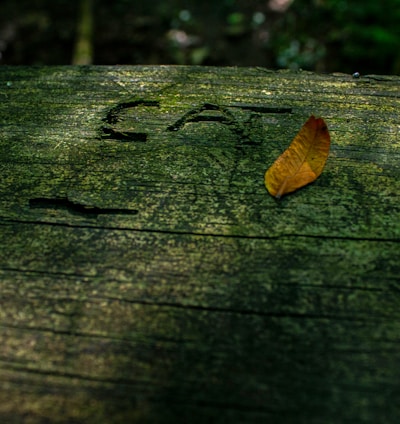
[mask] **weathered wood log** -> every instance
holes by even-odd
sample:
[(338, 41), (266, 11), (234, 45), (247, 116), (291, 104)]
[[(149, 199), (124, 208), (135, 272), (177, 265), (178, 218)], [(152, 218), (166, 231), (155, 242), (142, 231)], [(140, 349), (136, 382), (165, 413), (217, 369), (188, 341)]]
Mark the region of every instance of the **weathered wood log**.
[[(398, 423), (400, 419), (400, 184), (399, 179), (400, 77), (321, 75), (248, 69), (161, 66), (157, 67), (0, 67), (0, 422), (53, 423), (189, 422), (194, 423)], [(277, 201), (265, 191), (264, 172), (286, 147), (311, 113), (325, 118), (332, 138), (331, 152), (321, 177), (314, 183)]]

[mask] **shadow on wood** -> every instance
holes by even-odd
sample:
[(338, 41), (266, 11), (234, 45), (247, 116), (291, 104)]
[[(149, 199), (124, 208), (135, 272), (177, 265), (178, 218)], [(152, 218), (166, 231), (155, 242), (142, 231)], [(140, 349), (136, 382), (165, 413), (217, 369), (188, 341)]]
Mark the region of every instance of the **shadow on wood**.
[[(400, 234), (399, 183), (399, 77), (320, 75), (246, 68), (160, 67), (96, 67), (0, 68), (0, 156), (1, 178), (0, 213), (0, 338), (0, 416), (3, 422), (86, 422), (90, 423), (167, 422), (394, 423), (400, 418), (397, 402), (400, 390), (399, 317)], [(325, 118), (332, 137), (331, 153), (321, 177), (314, 183), (278, 201), (265, 191), (263, 175), (311, 113)]]

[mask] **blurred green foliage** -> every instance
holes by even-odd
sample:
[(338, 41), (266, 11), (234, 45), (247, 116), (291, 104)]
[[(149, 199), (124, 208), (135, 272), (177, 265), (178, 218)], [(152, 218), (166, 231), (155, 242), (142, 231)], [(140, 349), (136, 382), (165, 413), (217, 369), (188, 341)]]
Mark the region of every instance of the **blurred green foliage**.
[[(180, 64), (262, 66), (273, 68), (309, 69), (324, 72), (338, 71), (351, 73), (357, 71), (364, 73), (400, 74), (400, 0), (237, 0), (114, 0), (94, 0), (94, 64)], [(2, 0), (0, 6), (0, 64), (67, 64), (71, 62), (76, 34), (79, 1), (57, 0)]]
[(362, 72), (391, 73), (400, 73), (400, 0), (361, 1), (353, 0), (295, 0), (290, 7), (280, 23), (279, 35), (275, 40), (279, 59), (295, 40), (299, 46), (297, 55), (293, 55), (292, 62), (289, 66), (303, 66), (325, 71), (341, 71), (350, 72), (357, 69)]

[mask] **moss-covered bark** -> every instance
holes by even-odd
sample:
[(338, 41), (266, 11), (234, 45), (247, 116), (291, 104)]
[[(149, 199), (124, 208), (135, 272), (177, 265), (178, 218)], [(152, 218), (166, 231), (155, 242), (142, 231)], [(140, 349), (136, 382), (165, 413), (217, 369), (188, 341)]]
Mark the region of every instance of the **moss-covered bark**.
[[(397, 399), (400, 391), (399, 315), (400, 235), (399, 169), (399, 78), (376, 76), (353, 79), (345, 74), (324, 76), (305, 73), (270, 72), (260, 69), (165, 67), (102, 67), (0, 68), (0, 341), (0, 416), (4, 422), (174, 422), (397, 423), (400, 417)], [(267, 194), (263, 179), (264, 172), (286, 147), (310, 113), (323, 116), (330, 130), (333, 146), (322, 176), (314, 183), (278, 201)]]

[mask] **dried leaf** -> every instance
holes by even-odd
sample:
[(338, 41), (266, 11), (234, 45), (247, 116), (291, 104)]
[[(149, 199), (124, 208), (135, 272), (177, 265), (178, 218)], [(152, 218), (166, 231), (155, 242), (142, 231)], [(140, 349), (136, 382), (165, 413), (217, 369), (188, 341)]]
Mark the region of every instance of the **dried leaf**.
[(322, 118), (315, 118), (312, 114), (295, 137), (290, 145), (272, 165), (265, 173), (265, 184), (268, 191), (274, 197), (279, 198), (285, 194), (292, 192), (314, 181), (321, 173), (323, 169), (329, 153), (330, 143), (330, 136), (326, 124)]

